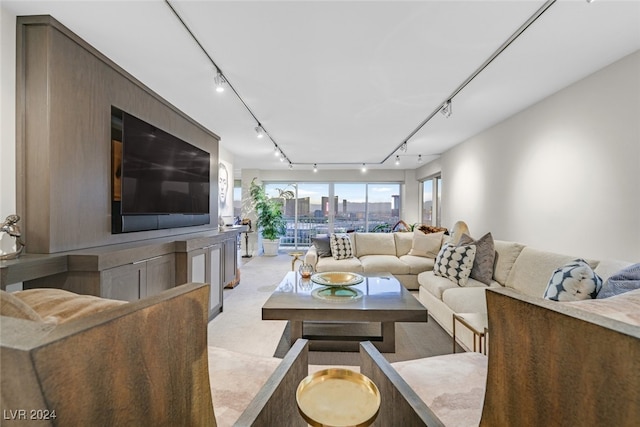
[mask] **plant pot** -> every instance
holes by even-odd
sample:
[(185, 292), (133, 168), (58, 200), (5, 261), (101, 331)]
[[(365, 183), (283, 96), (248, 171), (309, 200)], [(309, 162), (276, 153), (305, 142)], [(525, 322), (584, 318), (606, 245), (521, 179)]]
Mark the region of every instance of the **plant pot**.
[(265, 239), (262, 240), (263, 248), (263, 255), (266, 256), (277, 256), (279, 247), (280, 239), (271, 240)]

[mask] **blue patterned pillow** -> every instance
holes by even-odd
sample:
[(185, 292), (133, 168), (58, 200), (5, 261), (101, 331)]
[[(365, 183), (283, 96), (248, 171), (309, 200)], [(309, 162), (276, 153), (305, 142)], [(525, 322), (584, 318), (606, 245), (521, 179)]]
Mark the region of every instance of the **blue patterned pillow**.
[(604, 282), (600, 291), (598, 292), (597, 299), (607, 298), (640, 288), (640, 263), (636, 263), (612, 275)]
[(352, 248), (351, 241), (348, 235), (344, 235), (332, 234), (330, 238), (331, 252), (334, 259), (338, 260), (352, 258), (353, 256), (353, 252)]
[(602, 280), (593, 270), (585, 260), (581, 259), (577, 259), (555, 270), (550, 279), (544, 295), (545, 299), (557, 301), (575, 301), (595, 298), (602, 287)]
[(460, 286), (465, 286), (472, 270), (476, 252), (476, 245), (466, 245), (456, 246), (445, 243), (441, 249), (436, 258), (433, 270), (435, 275), (447, 278)]

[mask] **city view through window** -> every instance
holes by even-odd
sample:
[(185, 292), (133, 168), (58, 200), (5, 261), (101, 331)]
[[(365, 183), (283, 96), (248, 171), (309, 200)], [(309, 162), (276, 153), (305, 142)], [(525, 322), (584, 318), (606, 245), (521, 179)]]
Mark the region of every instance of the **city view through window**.
[[(287, 224), (287, 233), (281, 240), (282, 248), (302, 248), (310, 246), (312, 238), (319, 234), (338, 233), (356, 231), (388, 231), (398, 222), (401, 205), (400, 183), (265, 183), (265, 189), (269, 197), (282, 200), (283, 210)], [(284, 199), (279, 196), (288, 189), (297, 196), (293, 199)]]

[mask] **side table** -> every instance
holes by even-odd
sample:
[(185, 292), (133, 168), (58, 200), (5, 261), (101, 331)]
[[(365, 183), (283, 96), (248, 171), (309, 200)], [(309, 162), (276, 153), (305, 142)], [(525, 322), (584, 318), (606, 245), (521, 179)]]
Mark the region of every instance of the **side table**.
[(295, 265), (296, 261), (302, 261), (304, 264), (304, 262), (300, 257), (304, 255), (304, 252), (299, 252), (295, 251), (297, 252), (289, 252), (289, 255), (293, 257), (291, 265), (292, 267), (292, 271), (295, 271)]
[[(483, 349), (483, 343), (486, 338), (488, 324), (487, 313), (453, 313), (453, 353), (456, 353), (456, 321), (467, 328), (473, 335), (473, 352), (477, 351), (486, 355), (486, 344)], [(477, 341), (478, 347), (475, 346)]]

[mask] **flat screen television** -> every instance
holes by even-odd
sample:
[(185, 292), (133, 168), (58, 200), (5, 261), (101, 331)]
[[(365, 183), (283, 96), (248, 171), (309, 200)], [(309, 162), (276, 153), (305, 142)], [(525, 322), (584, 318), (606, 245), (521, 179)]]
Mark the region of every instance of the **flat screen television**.
[(142, 120), (115, 107), (112, 107), (112, 233), (119, 233), (210, 224), (210, 153), (203, 150)]

